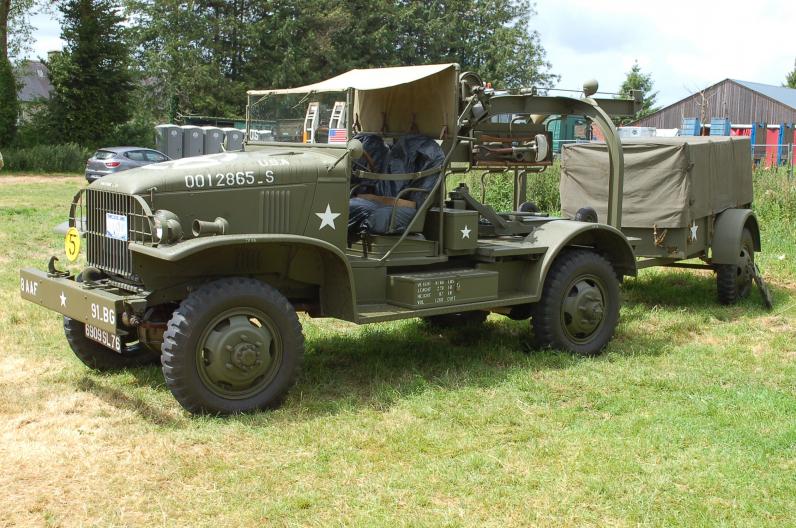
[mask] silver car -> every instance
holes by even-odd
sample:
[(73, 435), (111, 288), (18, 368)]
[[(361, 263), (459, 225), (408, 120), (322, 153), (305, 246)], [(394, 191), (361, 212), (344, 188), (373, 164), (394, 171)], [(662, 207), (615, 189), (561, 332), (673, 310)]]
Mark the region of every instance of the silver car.
[(171, 160), (168, 156), (156, 150), (138, 147), (111, 147), (97, 150), (91, 158), (87, 161), (85, 173), (86, 180), (90, 183), (108, 174), (119, 172), (146, 165)]

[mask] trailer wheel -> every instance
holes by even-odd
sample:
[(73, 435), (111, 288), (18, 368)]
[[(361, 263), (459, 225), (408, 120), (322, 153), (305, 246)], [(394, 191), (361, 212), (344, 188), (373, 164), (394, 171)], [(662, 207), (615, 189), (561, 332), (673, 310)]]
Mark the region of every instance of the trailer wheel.
[(595, 252), (584, 249), (565, 249), (555, 260), (547, 276), (541, 299), (534, 306), (531, 322), (537, 343), (540, 347), (551, 347), (587, 356), (598, 354), (610, 340), (618, 323), (620, 303), (619, 283), (613, 268), (605, 258)]
[(718, 298), (720, 303), (726, 305), (733, 304), (748, 296), (751, 290), (753, 277), (754, 257), (754, 239), (749, 229), (745, 227), (742, 232), (740, 253), (736, 264), (716, 264)]
[(246, 278), (226, 278), (209, 283), (190, 293), (174, 312), (167, 326), (162, 347), (163, 372), (167, 385), (180, 404), (188, 411), (194, 413), (228, 414), (278, 406), (296, 378), (303, 357), (304, 340), (296, 312), (287, 299), (275, 289), (257, 280)]
[(118, 353), (96, 342), (89, 339), (85, 336), (85, 324), (81, 322), (68, 317), (63, 317), (64, 331), (68, 344), (76, 356), (89, 368), (99, 371), (111, 371), (159, 363), (160, 355), (152, 352), (139, 342), (131, 343), (122, 342), (122, 352)]

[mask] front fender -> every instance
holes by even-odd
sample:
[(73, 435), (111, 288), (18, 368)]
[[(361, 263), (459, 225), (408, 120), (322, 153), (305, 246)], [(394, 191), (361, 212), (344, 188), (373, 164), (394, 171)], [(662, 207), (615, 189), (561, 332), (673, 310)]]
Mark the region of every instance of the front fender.
[(754, 241), (754, 249), (759, 252), (761, 248), (759, 224), (752, 210), (748, 209), (733, 209), (726, 210), (719, 214), (715, 220), (713, 238), (711, 242), (711, 262), (715, 264), (736, 264), (741, 250), (741, 241), (743, 229), (748, 227)]
[[(221, 263), (203, 270), (208, 278), (220, 276), (239, 275), (253, 276), (277, 273), (287, 276), (299, 274), (312, 278), (313, 283), (319, 286), (321, 311), (323, 315), (348, 320), (355, 320), (355, 288), (351, 268), (345, 255), (340, 249), (324, 241), (299, 235), (279, 234), (238, 234), (195, 238), (173, 245), (155, 247), (132, 243), (129, 247), (134, 257), (134, 267), (149, 289), (147, 277), (154, 277), (161, 283), (165, 277), (172, 277), (168, 282), (177, 283), (197, 280), (197, 267), (208, 266), (208, 263)], [(278, 253), (280, 262), (269, 261)], [(240, 259), (231, 259), (229, 255), (242, 255)], [(281, 251), (266, 251), (270, 248)], [(253, 254), (258, 258), (249, 258)]]
[(612, 265), (618, 277), (627, 276), (635, 276), (637, 272), (636, 260), (632, 248), (623, 233), (617, 229), (605, 224), (581, 222), (566, 220), (553, 220), (535, 229), (525, 240), (530, 243), (548, 248), (544, 255), (537, 277), (537, 292), (541, 295), (541, 288), (554, 261), (564, 248), (573, 246), (582, 247), (591, 247), (605, 257)]

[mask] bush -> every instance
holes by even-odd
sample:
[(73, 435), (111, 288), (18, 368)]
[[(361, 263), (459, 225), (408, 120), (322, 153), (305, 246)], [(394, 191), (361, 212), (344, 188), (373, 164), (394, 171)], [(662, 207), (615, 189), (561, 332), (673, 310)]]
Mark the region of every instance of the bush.
[(754, 208), (762, 223), (777, 223), (785, 225), (791, 228), (796, 220), (796, 180), (789, 179), (787, 166), (771, 169), (759, 168), (754, 173)]
[[(527, 177), (527, 192), (526, 199), (535, 203), (540, 210), (553, 214), (558, 214), (561, 208), (559, 190), (560, 165), (556, 162), (541, 173), (529, 173)], [(490, 174), (484, 177), (485, 197), (485, 202), (497, 211), (502, 212), (512, 211), (513, 189), (513, 172)], [(469, 187), (471, 195), (480, 201), (482, 192), (482, 171), (475, 171), (466, 174), (462, 179)]]
[(5, 162), (5, 170), (12, 171), (37, 172), (75, 172), (82, 173), (85, 168), (86, 161), (92, 155), (93, 150), (85, 148), (73, 143), (68, 143), (61, 145), (42, 145), (17, 149), (4, 149), (3, 154)]
[(155, 148), (155, 132), (153, 123), (143, 120), (132, 120), (128, 122), (116, 125), (98, 148), (114, 146), (133, 146), (151, 148)]

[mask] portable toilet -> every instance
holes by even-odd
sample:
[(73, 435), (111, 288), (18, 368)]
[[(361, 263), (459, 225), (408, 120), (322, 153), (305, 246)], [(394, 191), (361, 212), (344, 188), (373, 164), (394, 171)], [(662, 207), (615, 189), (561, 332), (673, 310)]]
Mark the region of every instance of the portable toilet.
[(244, 131), (234, 128), (222, 128), (225, 135), (224, 147), (228, 151), (239, 151), (243, 149)]
[(155, 127), (156, 137), (156, 149), (173, 159), (179, 159), (183, 157), (183, 131), (181, 127), (171, 124), (160, 124)]
[(204, 154), (213, 154), (222, 152), (222, 146), (224, 139), (224, 134), (221, 128), (210, 126), (202, 126), (203, 136), (203, 144)]
[(192, 125), (182, 125), (183, 135), (183, 156), (186, 157), (200, 156), (203, 154), (204, 146), (204, 137), (202, 129), (200, 127)]

